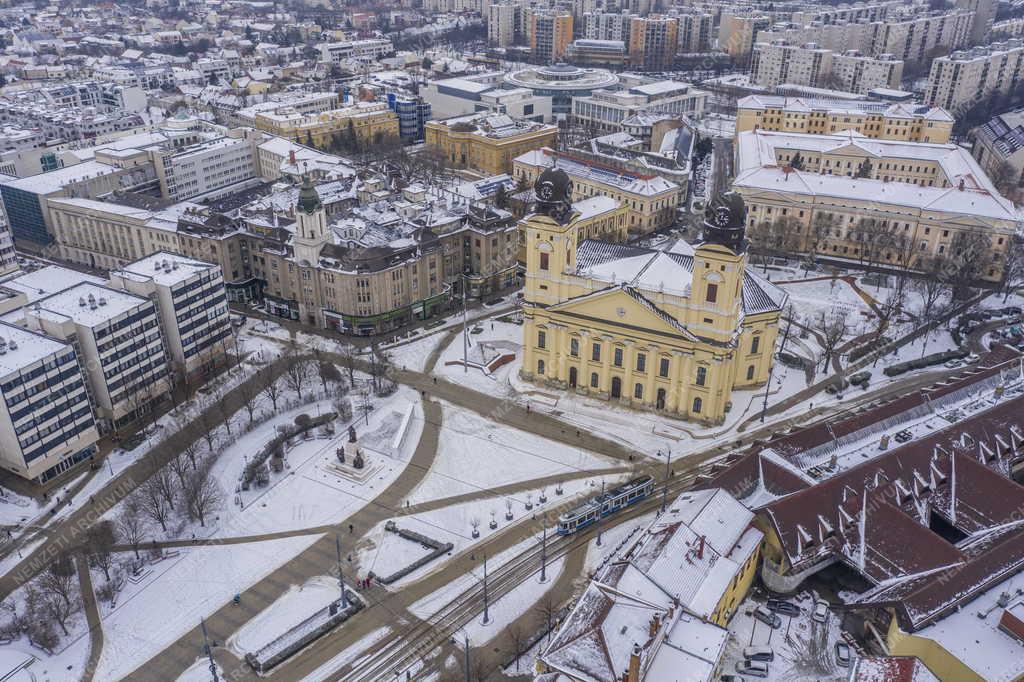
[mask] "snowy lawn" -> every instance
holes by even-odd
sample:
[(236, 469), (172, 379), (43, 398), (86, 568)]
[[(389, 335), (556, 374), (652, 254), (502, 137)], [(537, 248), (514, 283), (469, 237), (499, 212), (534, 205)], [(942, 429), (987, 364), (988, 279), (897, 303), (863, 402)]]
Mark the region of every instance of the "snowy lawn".
[(529, 433), (494, 423), (476, 413), (444, 403), (442, 428), (438, 445), (438, 455), (428, 475), (410, 495), (410, 504), (416, 504), (457, 495), (476, 493), (485, 494), (494, 487), (570, 472), (581, 472), (615, 466), (617, 462)]
[(501, 633), (504, 628), (521, 616), (529, 612), (550, 588), (560, 575), (564, 567), (565, 559), (561, 558), (550, 563), (546, 569), (546, 581), (541, 583), (538, 576), (532, 576), (518, 585), (510, 592), (496, 601), (489, 604), (489, 622), (484, 625), (482, 612), (462, 628), (460, 635), (467, 635), (472, 646), (481, 646), (490, 642)]
[(288, 591), (263, 611), (244, 625), (229, 638), (226, 645), (241, 658), (248, 653), (258, 651), (275, 639), (338, 599), (340, 595), (338, 580), (333, 576), (318, 576), (310, 579), (302, 585), (292, 585)]
[[(189, 548), (176, 557), (157, 564), (138, 590), (118, 603), (115, 609), (103, 618), (105, 645), (94, 680), (100, 682), (117, 680), (148, 660), (198, 624), (201, 617), (207, 616), (316, 541), (320, 536), (311, 535), (271, 541), (223, 546), (206, 546)], [(225, 633), (209, 632), (211, 639), (221, 641)], [(83, 645), (88, 650), (87, 636)]]
[[(459, 333), (442, 353), (434, 369), (434, 374), (448, 380), (488, 394), (509, 394), (507, 378), (513, 363), (504, 365), (492, 374), (483, 368), (489, 362), (504, 354), (512, 354), (521, 359), (522, 339), (522, 325), (494, 320), (484, 320), (470, 327), (470, 332), (467, 336), (468, 343), (464, 349), (463, 334)], [(446, 364), (455, 362), (462, 363), (467, 354), (471, 366), (467, 368), (461, 364)], [(471, 333), (478, 329), (480, 333)]]

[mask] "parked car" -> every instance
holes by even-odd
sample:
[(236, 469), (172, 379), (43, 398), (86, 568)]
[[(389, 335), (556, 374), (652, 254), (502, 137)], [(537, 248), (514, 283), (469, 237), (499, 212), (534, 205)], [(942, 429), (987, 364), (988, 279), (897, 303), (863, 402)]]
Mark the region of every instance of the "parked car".
[(823, 623), (827, 621), (829, 607), (828, 603), (822, 600), (818, 600), (815, 605), (812, 615), (812, 620), (819, 623)]
[(720, 678), (720, 682), (742, 682), (742, 678), (738, 676), (730, 674), (723, 674)]
[(954, 358), (944, 363), (944, 366), (949, 369), (954, 369), (959, 368), (963, 364), (960, 359)]
[(797, 605), (785, 600), (769, 599), (767, 602), (767, 608), (777, 613), (780, 613), (784, 615), (795, 617), (800, 615), (800, 609)]
[(836, 661), (839, 666), (846, 667), (850, 666), (852, 656), (849, 645), (841, 641), (837, 641), (835, 644), (835, 649)]
[(743, 657), (746, 659), (756, 661), (770, 662), (774, 660), (774, 650), (769, 646), (750, 646), (743, 649)]
[(761, 661), (755, 661), (745, 660), (743, 661), (738, 661), (735, 665), (736, 672), (746, 676), (757, 677), (764, 678), (768, 676), (768, 664)]
[(781, 618), (765, 606), (758, 606), (754, 611), (753, 615), (757, 619), (775, 629), (781, 628), (782, 622)]

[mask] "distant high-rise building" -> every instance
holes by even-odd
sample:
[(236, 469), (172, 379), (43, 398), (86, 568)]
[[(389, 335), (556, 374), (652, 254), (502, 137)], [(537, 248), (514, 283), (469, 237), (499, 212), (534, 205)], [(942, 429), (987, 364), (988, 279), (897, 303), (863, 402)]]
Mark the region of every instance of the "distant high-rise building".
[(659, 16), (633, 17), (630, 22), (629, 45), (629, 61), (632, 66), (655, 70), (670, 68), (673, 63), (678, 45), (678, 36), (679, 20), (673, 17)]
[(571, 13), (558, 11), (536, 12), (530, 15), (530, 46), (533, 55), (539, 59), (549, 62), (557, 61), (565, 56), (567, 49), (573, 38), (573, 18)]

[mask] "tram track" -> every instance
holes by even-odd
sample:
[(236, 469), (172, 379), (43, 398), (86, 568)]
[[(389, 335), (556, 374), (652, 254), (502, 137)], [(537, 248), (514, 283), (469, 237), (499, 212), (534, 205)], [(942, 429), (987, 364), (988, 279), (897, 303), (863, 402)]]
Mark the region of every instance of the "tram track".
[[(376, 682), (395, 679), (395, 675), (403, 673), (438, 647), (448, 642), (455, 633), (483, 611), (484, 584), (478, 582), (465, 590), (426, 619), (390, 636), (387, 641), (378, 643), (376, 652), (336, 671), (327, 679), (334, 680)], [(555, 535), (545, 546), (539, 541), (530, 548), (489, 573), (487, 583), (488, 603), (492, 604), (541, 571), (541, 555), (545, 554), (547, 563), (556, 561), (574, 550), (587, 545), (599, 532), (658, 510), (662, 502), (659, 493), (664, 494), (663, 489), (603, 520), (569, 535)], [(668, 485), (668, 496), (677, 495), (692, 487), (699, 474), (712, 465), (706, 462), (686, 474), (672, 478)]]

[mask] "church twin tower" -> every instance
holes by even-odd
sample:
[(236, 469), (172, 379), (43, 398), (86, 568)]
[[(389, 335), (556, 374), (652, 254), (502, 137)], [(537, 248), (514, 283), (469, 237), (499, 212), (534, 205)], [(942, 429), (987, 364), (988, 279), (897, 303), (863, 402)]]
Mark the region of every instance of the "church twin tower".
[(729, 193), (712, 204), (706, 216), (703, 241), (692, 247), (680, 241), (663, 251), (580, 239), (576, 225), (579, 216), (570, 208), (571, 184), (564, 171), (549, 169), (536, 180), (537, 210), (523, 220), (520, 237), (526, 240), (526, 268), (522, 378), (533, 382), (708, 423), (721, 423), (731, 406), (733, 389), (755, 388), (768, 380), (785, 292), (747, 272), (747, 245), (744, 235), (745, 213), (741, 197)]

